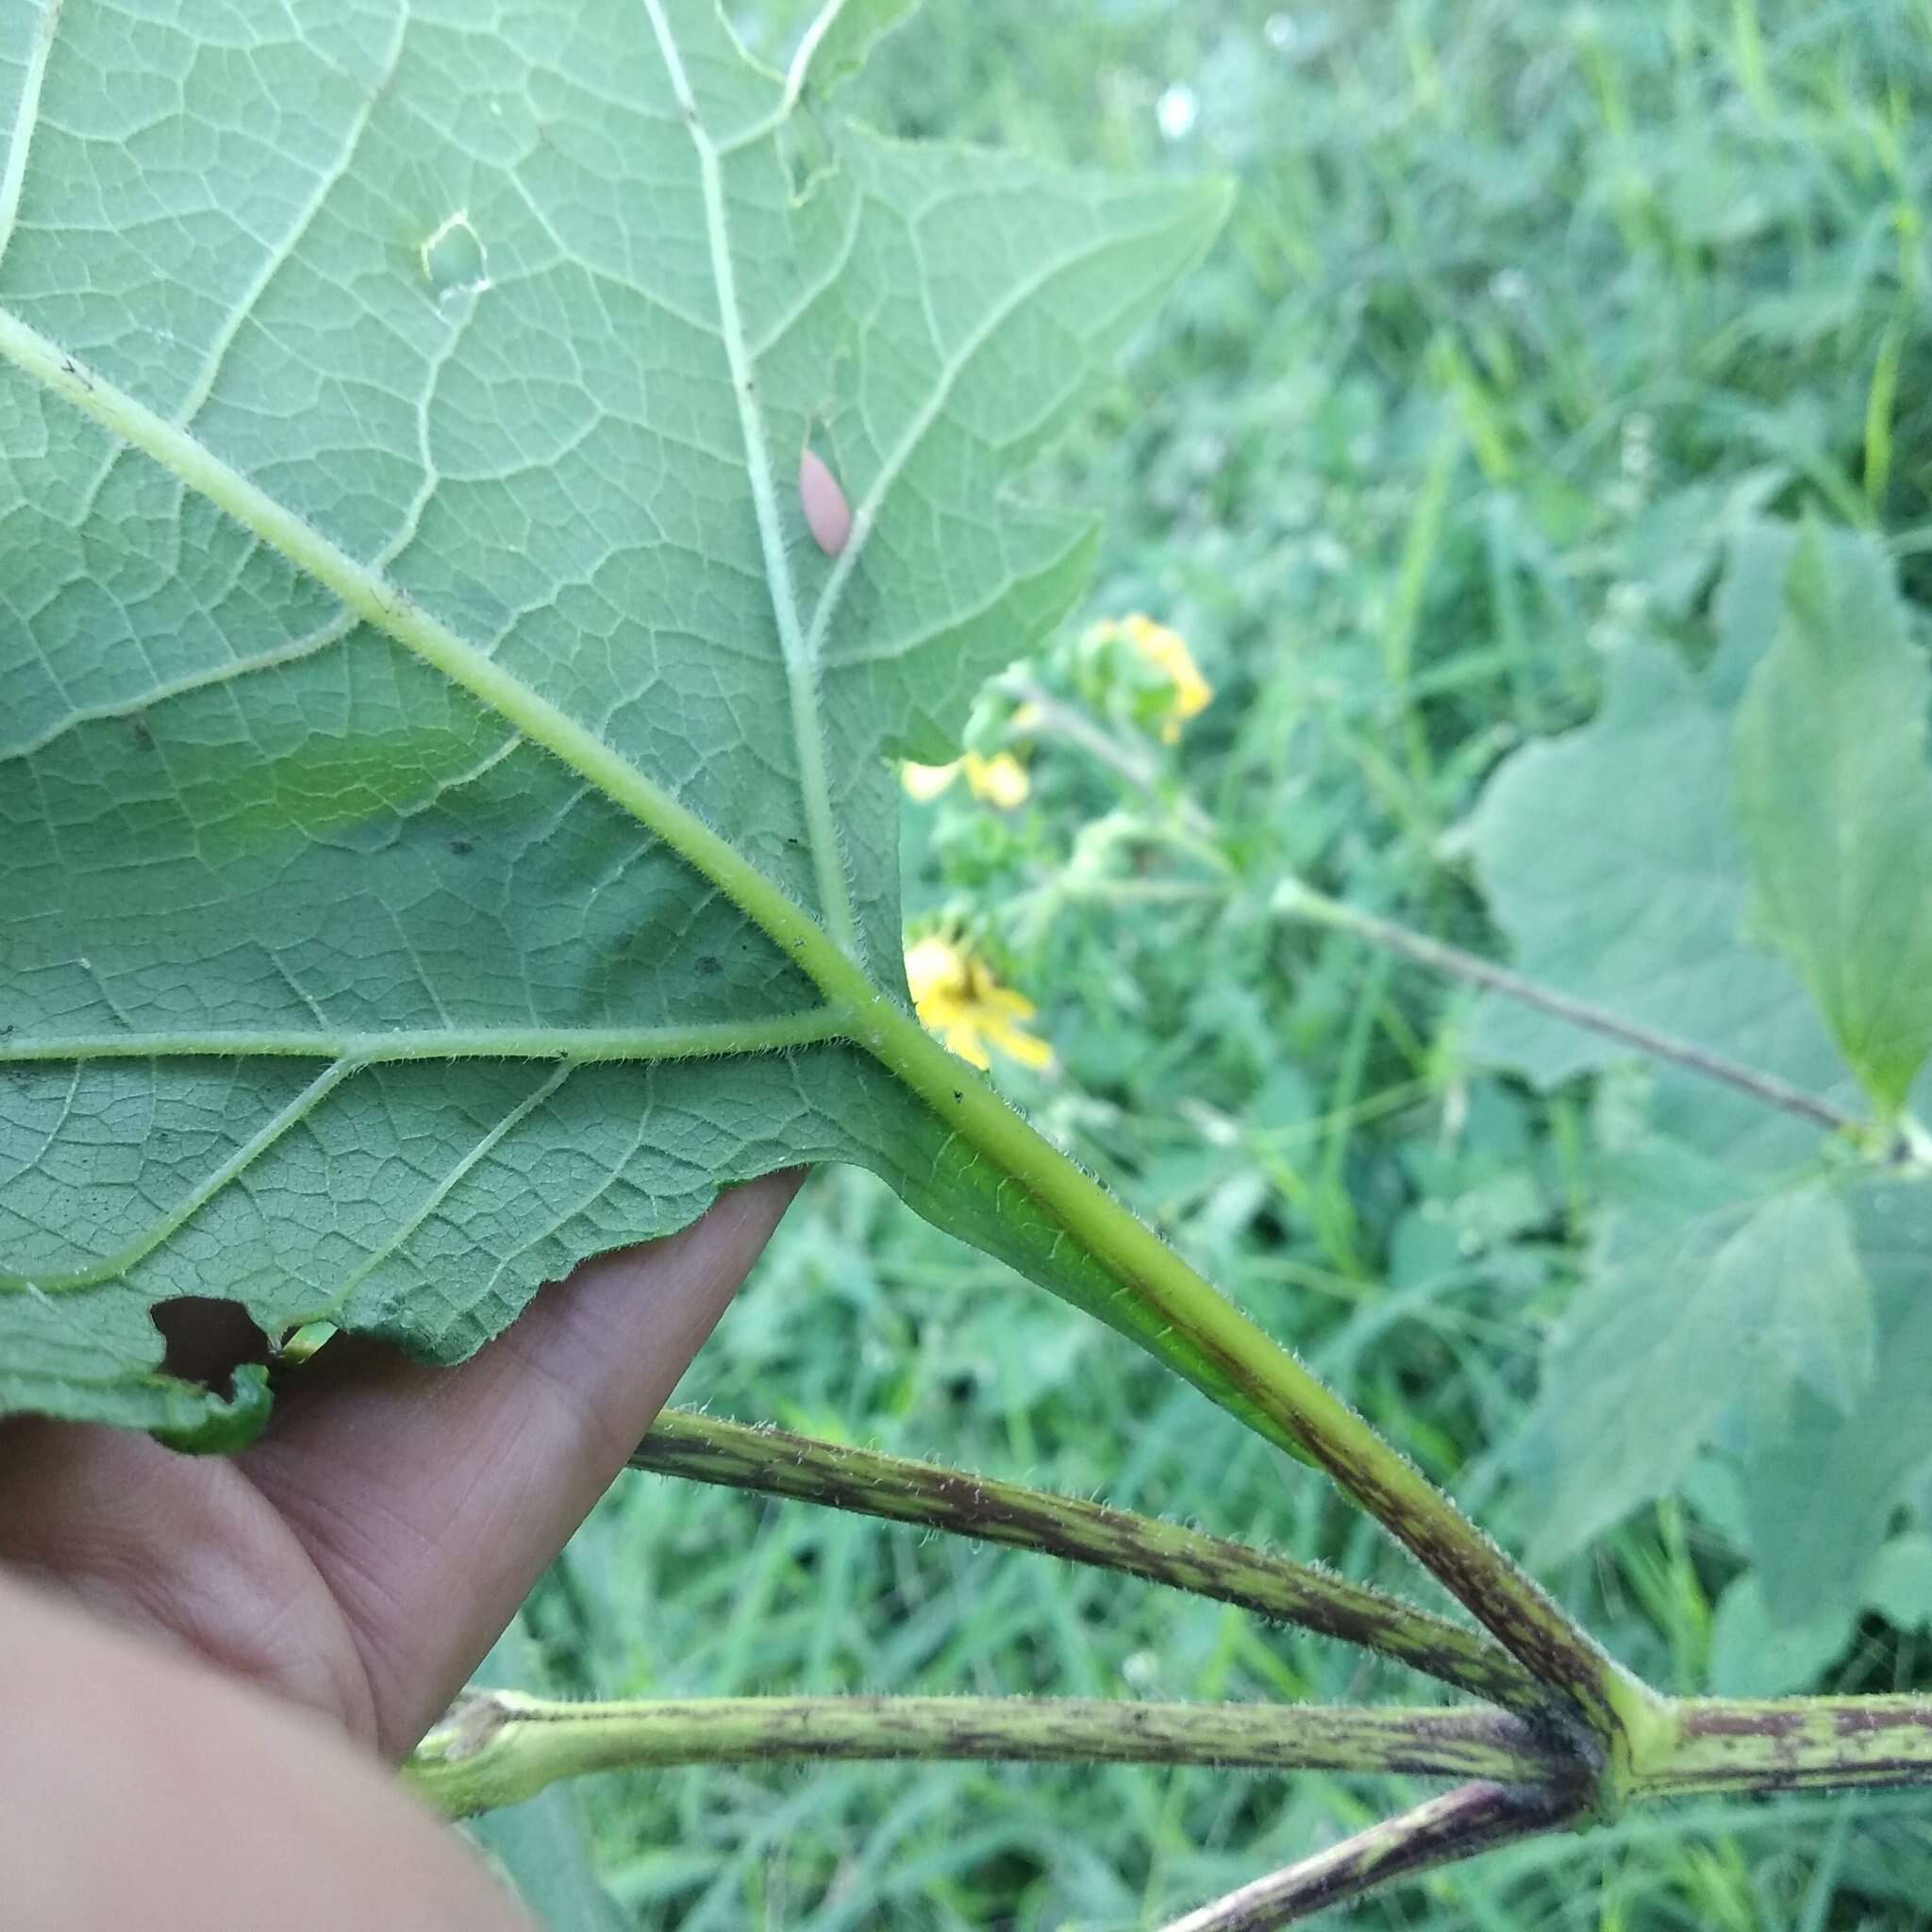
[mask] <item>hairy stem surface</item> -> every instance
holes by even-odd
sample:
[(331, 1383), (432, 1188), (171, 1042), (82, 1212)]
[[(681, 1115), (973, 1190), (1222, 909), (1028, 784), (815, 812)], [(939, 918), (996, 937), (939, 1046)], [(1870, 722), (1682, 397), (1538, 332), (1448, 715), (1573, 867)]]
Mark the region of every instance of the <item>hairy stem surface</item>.
[(1676, 1726), (1675, 1744), (1654, 1764), (1638, 1763), (1630, 1793), (1637, 1799), (1743, 1790), (1757, 1792), (1932, 1783), (1932, 1697), (1903, 1695), (1846, 1697), (1819, 1696), (1764, 1700), (1687, 1699), (1671, 1707)]
[(1576, 1820), (1589, 1808), (1589, 1791), (1526, 1789), (1480, 1780), (1460, 1787), (1250, 1884), (1172, 1923), (1165, 1932), (1271, 1932), (1401, 1878), (1411, 1877), (1512, 1840), (1541, 1835)]
[(1527, 1712), (1546, 1707), (1548, 1695), (1522, 1665), (1476, 1633), (1320, 1570), (1175, 1524), (992, 1478), (808, 1438), (773, 1427), (751, 1427), (685, 1411), (666, 1411), (631, 1458), (635, 1468), (802, 1501), (1025, 1549), (1174, 1587), (1380, 1653), (1490, 1702)]
[(1515, 1780), (1547, 1779), (1562, 1763), (1532, 1726), (1499, 1711), (1229, 1705), (1168, 1705), (1103, 1700), (1038, 1700), (1016, 1697), (866, 1697), (730, 1698), (595, 1704), (559, 1703), (506, 1691), (470, 1691), (411, 1757), (404, 1774), (421, 1795), (446, 1815), (456, 1818), (522, 1801), (559, 1778), (608, 1769), (798, 1759), (929, 1760), (1186, 1764), (1277, 1770), (1325, 1769)]

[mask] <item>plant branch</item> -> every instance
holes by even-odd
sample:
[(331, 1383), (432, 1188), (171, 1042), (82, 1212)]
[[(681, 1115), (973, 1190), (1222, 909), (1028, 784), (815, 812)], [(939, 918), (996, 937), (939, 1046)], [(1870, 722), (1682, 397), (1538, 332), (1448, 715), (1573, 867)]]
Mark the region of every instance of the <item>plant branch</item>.
[(1416, 1875), (1513, 1840), (1542, 1835), (1579, 1820), (1591, 1802), (1587, 1789), (1526, 1788), (1481, 1780), (1462, 1786), (1252, 1883), (1170, 1924), (1165, 1932), (1271, 1932), (1396, 1880)]
[(1124, 1700), (1037, 1700), (1020, 1697), (755, 1697), (579, 1704), (485, 1689), (467, 1692), (408, 1761), (404, 1774), (420, 1795), (447, 1817), (460, 1817), (523, 1801), (560, 1778), (610, 1769), (807, 1759), (1145, 1763), (1293, 1771), (1306, 1769), (1535, 1781), (1560, 1774), (1566, 1763), (1533, 1726), (1501, 1712), (1389, 1707), (1141, 1703)]
[(1756, 1700), (1685, 1700), (1672, 1707), (1677, 1726), (1676, 1743), (1654, 1764), (1639, 1763), (1633, 1773), (1629, 1795), (1634, 1799), (1680, 1796), (1701, 1792), (1779, 1791), (1932, 1783), (1932, 1697), (1901, 1695)]
[(1493, 991), (1556, 1018), (1615, 1040), (1641, 1053), (1726, 1084), (1762, 1102), (1833, 1132), (1858, 1133), (1869, 1124), (1823, 1098), (1685, 1040), (1624, 1019), (1602, 1008), (1557, 991), (1476, 956), (1343, 904), (1292, 878), (1277, 886), (1272, 907), (1283, 916), (1345, 932), (1442, 974)]
[(1479, 1634), (1318, 1569), (1175, 1524), (1012, 1483), (792, 1434), (675, 1410), (665, 1412), (630, 1459), (637, 1468), (810, 1503), (1025, 1549), (1178, 1588), (1374, 1651), (1479, 1697), (1529, 1714), (1547, 1708), (1547, 1694), (1524, 1667)]
[(819, 981), (828, 999), (849, 998), (855, 1011), (854, 1039), (931, 1107), (937, 1115), (1105, 1269), (1113, 1286), (1103, 1295), (1084, 1291), (1075, 1276), (1056, 1278), (1056, 1292), (1126, 1335), (1257, 1432), (1317, 1466), (1410, 1551), (1531, 1674), (1574, 1704), (1589, 1727), (1617, 1754), (1655, 1724), (1661, 1700), (1612, 1660), (1530, 1577), (1466, 1519), (1450, 1499), (1284, 1347), (1240, 1311), (1159, 1238), (927, 1034), (914, 1018), (840, 958)]
[(1210, 848), (1212, 859), (1220, 870), (1228, 870), (1228, 862), (1220, 849), (1220, 829), (1191, 795), (1183, 791), (1170, 795), (1162, 787), (1160, 763), (1146, 746), (1126, 743), (1078, 708), (1060, 701), (1026, 671), (1012, 671), (997, 681), (1002, 691), (1019, 705), (1032, 708), (1040, 725), (1052, 735), (1081, 749), (1143, 794), (1151, 803), (1173, 812), (1191, 838)]

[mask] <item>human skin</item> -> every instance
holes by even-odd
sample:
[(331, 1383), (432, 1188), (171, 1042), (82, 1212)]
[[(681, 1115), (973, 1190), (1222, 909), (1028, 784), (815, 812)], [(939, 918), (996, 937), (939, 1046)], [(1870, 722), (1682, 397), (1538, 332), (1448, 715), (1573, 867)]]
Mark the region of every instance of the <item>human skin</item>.
[[(782, 1174), (733, 1191), (682, 1235), (591, 1262), (537, 1299), (502, 1337), (458, 1369), (426, 1370), (375, 1346), (339, 1339), (286, 1381), (265, 1437), (234, 1458), (189, 1458), (125, 1432), (23, 1419), (0, 1424), (0, 1923), (51, 1932), (211, 1932), (261, 1925), (288, 1932), (349, 1924), (494, 1932), (526, 1924), (475, 1859), (388, 1775), (459, 1689), (564, 1541), (617, 1474), (783, 1214), (798, 1177)], [(206, 1333), (186, 1344), (219, 1368), (221, 1341)]]

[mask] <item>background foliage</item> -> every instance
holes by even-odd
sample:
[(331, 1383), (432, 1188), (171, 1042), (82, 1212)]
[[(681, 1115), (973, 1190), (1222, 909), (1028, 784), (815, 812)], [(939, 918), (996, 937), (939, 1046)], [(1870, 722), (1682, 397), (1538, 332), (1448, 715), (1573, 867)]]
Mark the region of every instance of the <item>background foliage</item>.
[[(874, 124), (1114, 165), (1233, 170), (1243, 190), (1224, 242), (1144, 338), (1110, 411), (1053, 458), (1056, 488), (1109, 514), (1100, 579), (1051, 653), (981, 699), (972, 742), (1025, 764), (1028, 796), (1004, 808), (961, 783), (906, 811), (911, 930), (952, 936), (1035, 1002), (1051, 1068), (1000, 1062), (1001, 1082), (1547, 1576), (1619, 1656), (1668, 1690), (1897, 1690), (1932, 1684), (1932, 1328), (1923, 1314), (1929, 1192), (1824, 1154), (1816, 1129), (1280, 915), (1269, 887), (1284, 873), (1857, 1106), (1860, 1057), (1812, 962), (1779, 958), (1773, 877), (1811, 812), (1781, 830), (1776, 682), (1801, 675), (1806, 608), (1781, 592), (1801, 521), (1819, 523), (1817, 578), (1887, 644), (1896, 773), (1924, 774), (1923, 597), (1932, 551), (1932, 337), (1925, 309), (1932, 11), (1917, 0), (1336, 5), (980, 0), (885, 44), (854, 103)], [(610, 1497), (530, 1607), (550, 1678), (596, 1695), (847, 1690), (1321, 1699), (1393, 1693), (1394, 1674), (1209, 1604), (829, 1515), (637, 1478)], [(1412, 1589), (1413, 1574), (1317, 1483), (1110, 1337), (922, 1225), (865, 1175), (819, 1174), (680, 1398), (1193, 1520)], [(1210, 1773), (831, 1769), (611, 1777), (587, 1792), (599, 1861), (623, 1915), (640, 1926), (1112, 1928), (1148, 1924), (1386, 1810), (1388, 1787)], [(1374, 1924), (1816, 1927), (1920, 1924), (1932, 1875), (1924, 1798), (1676, 1810), (1466, 1867), (1364, 1909)], [(1169, 741), (1144, 659), (1082, 641), (1095, 621), (1140, 611), (1180, 633), (1217, 695)], [(1862, 757), (1874, 714), (1816, 707), (1820, 765)], [(804, 8), (734, 8), (748, 40), (782, 51)], [(1908, 837), (1875, 896), (1914, 904)], [(1922, 924), (1879, 988), (1910, 983)]]

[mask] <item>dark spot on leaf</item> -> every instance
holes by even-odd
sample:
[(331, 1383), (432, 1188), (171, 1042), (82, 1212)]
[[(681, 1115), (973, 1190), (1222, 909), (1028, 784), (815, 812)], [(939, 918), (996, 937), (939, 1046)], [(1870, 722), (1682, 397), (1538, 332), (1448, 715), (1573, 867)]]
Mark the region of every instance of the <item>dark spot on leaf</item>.
[(963, 1090), (954, 1090), (952, 1097), (956, 1103), (963, 1103)]
[(714, 955), (707, 953), (698, 956), (695, 963), (696, 969), (700, 975), (708, 977), (717, 975), (723, 969), (722, 961)]
[(458, 837), (449, 841), (449, 850), (454, 856), (461, 857), (469, 855), (474, 850), (473, 841), (465, 838)]
[(144, 713), (137, 712), (129, 719), (129, 730), (137, 747), (144, 752), (153, 750), (156, 742), (153, 730)]

